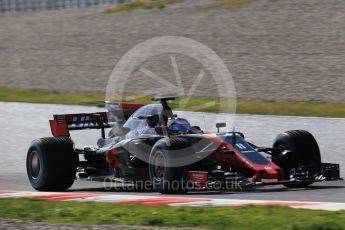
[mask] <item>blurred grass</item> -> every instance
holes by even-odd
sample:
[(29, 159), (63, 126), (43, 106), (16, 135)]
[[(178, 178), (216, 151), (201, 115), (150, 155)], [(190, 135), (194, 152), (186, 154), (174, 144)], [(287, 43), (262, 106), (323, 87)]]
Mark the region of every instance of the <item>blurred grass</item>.
[(293, 116), (299, 116), (326, 117), (345, 118), (345, 104), (341, 104), (322, 102), (305, 102), (283, 101), (262, 101), (238, 100), (237, 105), (237, 113), (248, 114), (272, 115)]
[[(298, 102), (276, 101), (237, 100), (237, 113), (244, 114), (274, 115), (291, 116), (302, 116), (325, 117), (330, 117), (345, 118), (345, 104), (341, 104), (316, 102)], [(42, 103), (75, 105), (81, 102), (91, 102), (95, 101), (99, 103), (91, 103), (90, 105), (96, 106), (103, 105), (98, 101), (104, 101), (105, 95), (101, 93), (63, 92), (57, 92), (37, 90), (21, 90), (0, 88), (0, 101), (15, 102)], [(229, 104), (225, 101), (213, 100), (205, 98), (193, 98), (185, 104), (185, 110), (209, 112), (225, 112), (229, 111), (227, 107)], [(180, 99), (171, 102), (171, 107), (181, 109), (181, 104), (184, 104), (184, 99)], [(134, 102), (147, 104), (152, 102), (149, 97), (139, 97), (139, 99), (135, 99)], [(200, 108), (200, 106), (214, 101), (214, 103), (204, 108)]]
[(279, 230), (311, 230), (324, 229), (333, 230), (345, 228), (345, 211), (338, 211), (334, 212), (298, 209), (294, 209), (286, 207), (270, 206), (247, 206), (238, 208), (220, 207), (179, 207), (157, 206), (127, 205), (104, 203), (80, 202), (60, 202), (26, 199), (0, 199), (0, 218), (13, 219), (20, 219), (65, 224), (118, 225), (127, 225), (165, 227), (189, 227), (207, 229), (244, 229), (249, 230), (253, 229), (258, 230), (274, 229)]
[(0, 101), (15, 102), (39, 103), (55, 104), (59, 104), (74, 105), (84, 101), (104, 101), (104, 93), (88, 93), (66, 92), (49, 91), (39, 90), (23, 90), (0, 88)]
[(130, 11), (140, 9), (155, 9), (153, 8), (160, 9), (164, 8), (168, 5), (178, 3), (184, 1), (182, 0), (134, 0), (134, 1), (127, 3), (120, 4), (113, 7), (108, 8), (103, 12), (108, 13), (115, 13), (123, 11)]
[[(125, 11), (130, 11), (140, 9), (160, 9), (164, 8), (168, 5), (182, 2), (185, 0), (136, 0), (126, 3), (124, 3), (111, 7), (104, 10), (105, 13), (115, 13)], [(202, 11), (208, 11), (213, 9), (222, 8), (228, 8), (241, 6), (249, 4), (255, 1), (256, 0), (216, 0), (213, 2), (200, 7), (201, 12)]]
[(256, 0), (216, 0), (214, 2), (201, 7), (200, 10), (203, 11), (207, 11), (219, 8), (228, 8), (241, 6), (249, 4), (255, 1)]

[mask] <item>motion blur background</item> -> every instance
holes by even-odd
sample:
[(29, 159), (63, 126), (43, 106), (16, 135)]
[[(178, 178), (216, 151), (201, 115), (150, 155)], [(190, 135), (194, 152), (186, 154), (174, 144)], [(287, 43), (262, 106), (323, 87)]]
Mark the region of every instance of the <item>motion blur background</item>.
[[(343, 103), (345, 98), (344, 90), (345, 86), (344, 76), (345, 68), (345, 1), (341, 0), (235, 0), (193, 0), (171, 1), (164, 5), (150, 9), (126, 10), (115, 13), (105, 13), (106, 9), (118, 2), (110, 0), (0, 0), (0, 83), (0, 87), (68, 91), (104, 92), (108, 78), (116, 62), (133, 46), (154, 36), (171, 35), (184, 36), (201, 42), (213, 49), (224, 61), (233, 75), (239, 99), (247, 99), (285, 101), (310, 101)], [(172, 73), (169, 67), (162, 67), (156, 74), (168, 80)], [(138, 91), (151, 81), (140, 81), (130, 87), (130, 91)], [(193, 64), (181, 72), (186, 76), (194, 76)], [(208, 84), (200, 86), (207, 92)], [(177, 62), (183, 65), (183, 59), (177, 58)]]

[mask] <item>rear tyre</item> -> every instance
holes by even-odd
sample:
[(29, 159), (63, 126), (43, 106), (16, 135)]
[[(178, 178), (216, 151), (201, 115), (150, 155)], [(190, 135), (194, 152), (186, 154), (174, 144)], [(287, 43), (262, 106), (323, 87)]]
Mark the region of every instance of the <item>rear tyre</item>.
[[(274, 142), (273, 147), (275, 148), (279, 147), (291, 151), (288, 157), (283, 160), (272, 160), (282, 168), (286, 177), (285, 179), (290, 179), (290, 173), (292, 169), (297, 169), (302, 166), (305, 166), (314, 168), (321, 173), (321, 156), (320, 152), (319, 147), (313, 135), (306, 131), (302, 130), (291, 130), (283, 133), (277, 136)], [(293, 183), (285, 184), (286, 187), (306, 187), (314, 182), (301, 182), (299, 183)]]
[(71, 187), (75, 180), (78, 157), (77, 153), (74, 150), (74, 144), (70, 138), (60, 137), (49, 137), (39, 139), (32, 142), (27, 154), (26, 164), (28, 177), (33, 188), (40, 191), (61, 191), (66, 190)]
[(169, 144), (165, 141), (159, 141), (153, 148), (150, 155), (149, 162), (149, 173), (151, 182), (155, 191), (159, 192), (163, 194), (176, 194), (187, 193), (188, 191), (186, 187), (187, 178), (186, 177), (186, 167), (173, 167), (173, 159), (179, 154), (188, 154), (188, 152), (183, 151), (184, 148), (188, 148), (190, 146), (189, 142), (185, 139), (181, 138), (169, 138)]

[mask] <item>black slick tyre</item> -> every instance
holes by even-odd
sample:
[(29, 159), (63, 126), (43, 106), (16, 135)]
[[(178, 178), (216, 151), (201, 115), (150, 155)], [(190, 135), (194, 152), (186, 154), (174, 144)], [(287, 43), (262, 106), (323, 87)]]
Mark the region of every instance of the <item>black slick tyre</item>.
[(78, 160), (78, 156), (74, 149), (74, 145), (71, 139), (66, 137), (48, 137), (32, 141), (27, 154), (26, 165), (28, 178), (33, 188), (40, 191), (64, 191), (71, 187), (75, 179)]
[[(312, 134), (304, 130), (291, 130), (283, 133), (277, 136), (272, 147), (276, 148), (278, 147), (290, 151), (288, 159), (281, 161), (282, 160), (273, 161), (282, 168), (286, 177), (285, 179), (290, 179), (290, 170), (298, 168), (302, 166), (308, 167), (316, 169), (316, 171), (321, 172), (321, 156), (318, 144)], [(309, 181), (305, 181), (307, 182), (291, 183), (285, 184), (285, 186), (290, 187), (306, 187), (314, 182)]]
[(169, 143), (168, 145), (166, 140), (162, 140), (156, 143), (151, 152), (149, 160), (149, 173), (151, 182), (153, 185), (154, 190), (163, 194), (179, 194), (188, 192), (186, 185), (187, 178), (186, 177), (186, 167), (174, 167), (172, 162), (174, 157), (179, 157), (176, 155), (183, 154), (189, 154), (184, 151), (184, 149), (190, 146), (189, 142), (185, 139), (176, 137), (168, 139)]

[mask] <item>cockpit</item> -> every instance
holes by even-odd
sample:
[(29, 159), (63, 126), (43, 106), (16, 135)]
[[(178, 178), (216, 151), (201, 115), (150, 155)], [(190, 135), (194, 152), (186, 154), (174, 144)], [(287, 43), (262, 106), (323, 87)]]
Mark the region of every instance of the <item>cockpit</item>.
[(163, 112), (163, 106), (160, 104), (150, 104), (145, 106), (144, 106), (133, 113), (133, 114), (126, 122), (123, 126), (123, 127), (128, 129), (129, 130), (127, 134), (126, 133), (126, 138), (130, 138), (137, 137), (143, 135), (153, 135), (157, 134), (156, 130), (154, 129), (158, 126), (165, 126), (166, 124), (166, 119), (162, 116)]

